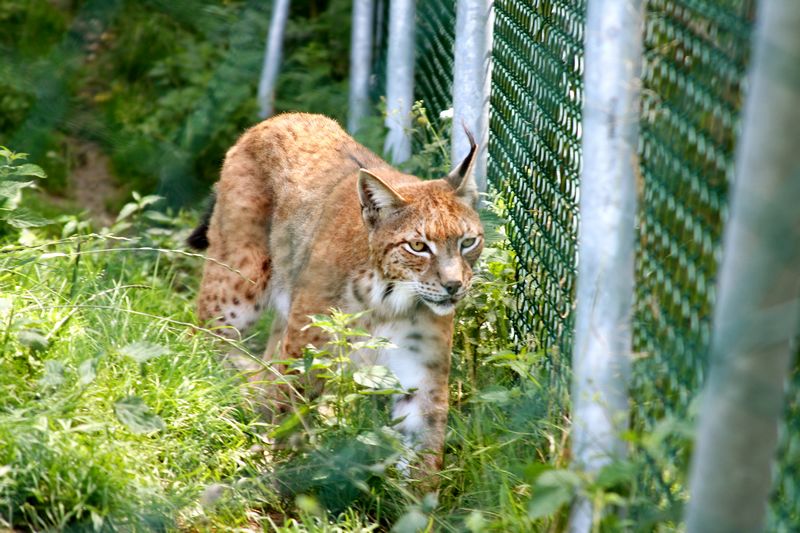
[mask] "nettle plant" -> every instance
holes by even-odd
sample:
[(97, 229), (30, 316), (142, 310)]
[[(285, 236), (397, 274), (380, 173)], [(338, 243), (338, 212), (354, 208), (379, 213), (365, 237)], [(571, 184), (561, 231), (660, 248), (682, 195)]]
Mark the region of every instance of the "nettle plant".
[(23, 163), (27, 158), (27, 154), (14, 152), (0, 145), (0, 235), (10, 233), (10, 228), (21, 229), (44, 226), (52, 222), (19, 205), (22, 200), (22, 190), (36, 187), (36, 179), (47, 178), (41, 167), (30, 163)]
[[(302, 413), (312, 414), (326, 427), (344, 428), (359, 427), (360, 410), (358, 400), (364, 396), (386, 396), (406, 392), (388, 368), (377, 365), (357, 369), (352, 361), (352, 355), (359, 350), (376, 350), (393, 346), (386, 339), (372, 337), (370, 333), (355, 324), (366, 312), (350, 314), (332, 308), (329, 315), (313, 315), (307, 328), (315, 327), (325, 331), (331, 340), (322, 348), (306, 347), (302, 358), (273, 361), (285, 365), (295, 372), (278, 377), (274, 383), (291, 386), (295, 390), (294, 398), (298, 401), (293, 406), (292, 416), (275, 429), (272, 435), (279, 438), (301, 422)], [(300, 390), (321, 390), (321, 395), (303, 395)], [(309, 436), (314, 441), (314, 431)]]
[(278, 444), (276, 475), (276, 487), (284, 496), (301, 494), (314, 497), (329, 511), (340, 512), (363, 496), (367, 496), (384, 480), (401, 478), (394, 470), (398, 464), (408, 461), (414, 452), (406, 448), (394, 426), (399, 421), (390, 419), (386, 405), (392, 395), (408, 393), (389, 369), (379, 365), (356, 367), (352, 360), (353, 353), (362, 350), (376, 350), (393, 346), (387, 340), (373, 337), (356, 324), (365, 313), (348, 314), (332, 308), (330, 315), (314, 315), (308, 327), (320, 328), (328, 334), (330, 341), (322, 348), (306, 347), (302, 358), (273, 361), (288, 366), (290, 370), (269, 382), (270, 386), (286, 387), (292, 391), (290, 412), (280, 418), (270, 435)]

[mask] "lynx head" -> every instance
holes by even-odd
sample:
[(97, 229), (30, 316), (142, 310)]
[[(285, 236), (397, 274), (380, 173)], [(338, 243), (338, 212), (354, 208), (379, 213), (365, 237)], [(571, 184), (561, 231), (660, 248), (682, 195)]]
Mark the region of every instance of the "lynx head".
[(472, 174), (477, 148), (470, 134), (471, 148), (468, 157), (443, 179), (416, 182), (393, 188), (377, 175), (365, 169), (360, 170), (358, 185), (363, 220), (369, 232), (369, 242), (373, 265), (397, 293), (396, 298), (404, 296), (410, 301), (403, 303), (409, 307), (420, 300), (438, 315), (451, 314), (456, 303), (463, 298), (471, 283), (473, 266), (483, 249), (483, 230), (475, 208), (478, 200), (477, 187)]

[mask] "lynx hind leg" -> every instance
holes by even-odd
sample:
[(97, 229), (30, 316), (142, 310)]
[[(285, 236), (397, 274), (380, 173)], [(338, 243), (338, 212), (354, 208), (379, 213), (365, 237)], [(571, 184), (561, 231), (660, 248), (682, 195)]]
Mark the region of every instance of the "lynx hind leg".
[(270, 197), (264, 190), (263, 180), (254, 161), (235, 147), (228, 152), (217, 189), (217, 199), (208, 229), (209, 248), (198, 300), (198, 318), (211, 327), (220, 327), (219, 333), (235, 339), (255, 322), (262, 313), (268, 301), (268, 291), (272, 268), (268, 245), (268, 224), (270, 212)]

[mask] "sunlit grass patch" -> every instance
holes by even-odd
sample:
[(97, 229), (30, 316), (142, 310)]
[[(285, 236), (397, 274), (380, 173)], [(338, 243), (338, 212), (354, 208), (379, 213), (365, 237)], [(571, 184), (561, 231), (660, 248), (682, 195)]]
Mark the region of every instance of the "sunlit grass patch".
[(164, 259), (162, 253), (124, 250), (132, 243), (98, 236), (68, 239), (55, 245), (12, 249), (0, 255), (0, 286), (2, 290), (0, 353), (0, 465), (4, 469), (0, 484), (0, 518), (6, 527), (25, 525), (39, 529), (79, 524), (145, 527), (174, 524), (181, 511), (198, 498), (205, 485), (256, 470), (259, 456), (250, 452), (254, 444), (261, 443), (251, 408), (241, 395), (238, 379), (223, 368), (215, 343), (192, 328), (191, 295), (179, 287), (188, 259)]
[(488, 250), (478, 272), (473, 293), (460, 311), (456, 330), (446, 455), (437, 497), (424, 491), (396, 468), (405, 451), (389, 417), (392, 376), (354, 368), (347, 363), (353, 346), (348, 316), (340, 313), (315, 319), (341, 341), (292, 363), (301, 373), (314, 370), (327, 384), (320, 396), (299, 396), (292, 412), (270, 424), (262, 417), (263, 401), (223, 361), (225, 353), (235, 348), (257, 354), (265, 341), (263, 332), (234, 344), (196, 326), (193, 301), (203, 259), (182, 249), (189, 222), (149, 213), (151, 198), (137, 196), (113, 229), (126, 235), (84, 234), (87, 225), (71, 224), (39, 233), (25, 231), (0, 250), (0, 453), (0, 526), (25, 529), (97, 528), (202, 530), (239, 528), (255, 530), (306, 531), (418, 530), (423, 529), (520, 531), (563, 524), (564, 514), (557, 505), (545, 518), (530, 516), (536, 465), (564, 466), (567, 421), (554, 418), (552, 406), (562, 401), (544, 383), (543, 355), (513, 346), (509, 318), (513, 271), (509, 252), (501, 246)]

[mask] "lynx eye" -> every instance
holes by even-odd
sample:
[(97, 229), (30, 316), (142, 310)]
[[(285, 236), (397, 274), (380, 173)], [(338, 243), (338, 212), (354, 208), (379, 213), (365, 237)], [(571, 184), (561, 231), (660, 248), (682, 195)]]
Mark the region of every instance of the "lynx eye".
[(420, 241), (415, 241), (408, 243), (408, 244), (412, 251), (417, 252), (424, 252), (429, 251), (429, 248), (424, 242)]

